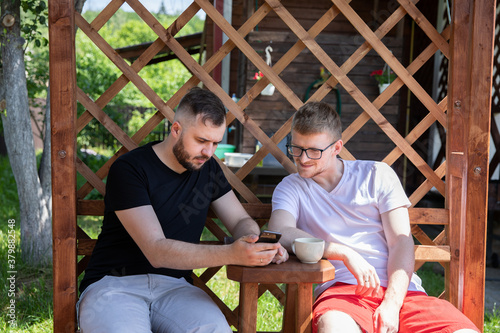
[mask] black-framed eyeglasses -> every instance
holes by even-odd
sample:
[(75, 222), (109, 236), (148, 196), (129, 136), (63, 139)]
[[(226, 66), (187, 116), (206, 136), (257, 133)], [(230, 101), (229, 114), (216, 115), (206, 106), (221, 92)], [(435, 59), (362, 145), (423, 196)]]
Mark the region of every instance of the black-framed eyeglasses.
[(301, 147), (293, 145), (287, 145), (287, 150), (290, 155), (294, 157), (299, 157), (301, 156), (303, 152), (305, 152), (307, 157), (310, 159), (316, 160), (321, 159), (323, 151), (327, 150), (329, 148), (337, 142), (335, 141), (323, 149), (313, 148), (309, 148), (305, 149)]

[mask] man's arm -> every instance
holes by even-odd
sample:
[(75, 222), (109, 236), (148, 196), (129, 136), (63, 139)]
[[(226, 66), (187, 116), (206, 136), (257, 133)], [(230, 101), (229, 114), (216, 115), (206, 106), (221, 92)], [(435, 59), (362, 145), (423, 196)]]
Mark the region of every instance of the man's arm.
[(223, 196), (211, 203), (211, 207), (221, 221), (235, 239), (249, 235), (254, 235), (258, 236), (260, 233), (260, 229), (258, 225), (248, 214), (241, 204), (232, 190)]
[(399, 313), (406, 295), (409, 283), (413, 272), (415, 260), (414, 255), (414, 243), (412, 237), (407, 208), (401, 207), (385, 213), (381, 215), (385, 234), (388, 246), (389, 254), (387, 269), (388, 279), (388, 286), (381, 304), (374, 314), (374, 323), (377, 332), (397, 332), (399, 327)]
[[(375, 295), (378, 291), (380, 287), (380, 281), (374, 267), (367, 262), (360, 254), (348, 247), (341, 244), (330, 242), (325, 242), (325, 248), (323, 258), (334, 260), (341, 260), (358, 281), (358, 287), (356, 292), (361, 295)], [(281, 232), (282, 236), (280, 241), (287, 250), (291, 252), (291, 245), (296, 238), (303, 237), (315, 237), (297, 227), (297, 223), (295, 217), (288, 211), (279, 209), (272, 212), (269, 224), (269, 229), (275, 231)]]
[[(260, 233), (260, 229), (257, 223), (250, 217), (237, 198), (233, 191), (230, 191), (212, 203), (211, 206), (214, 211), (224, 225), (237, 241), (238, 242), (255, 243), (258, 239)], [(278, 243), (270, 248), (266, 246), (266, 251), (275, 251), (276, 256), (272, 261), (278, 264), (288, 260), (288, 254)], [(267, 263), (270, 261), (262, 260)], [(254, 244), (259, 246), (262, 244)], [(278, 251), (276, 254), (276, 248)]]
[(297, 223), (295, 217), (289, 212), (285, 210), (281, 209), (277, 209), (272, 212), (268, 225), (270, 230), (282, 233), (282, 235), (280, 239), (280, 243), (290, 252), (292, 251), (292, 245), (293, 241), (297, 238), (304, 237), (315, 237), (302, 230), (297, 228)]
[(137, 244), (152, 266), (179, 269), (190, 269), (219, 266), (230, 264), (253, 266), (265, 265), (272, 261), (278, 245), (272, 244), (250, 244), (244, 241), (236, 242), (230, 245), (210, 245), (194, 244), (165, 238), (163, 231), (152, 206), (148, 205), (115, 212), (125, 228)]

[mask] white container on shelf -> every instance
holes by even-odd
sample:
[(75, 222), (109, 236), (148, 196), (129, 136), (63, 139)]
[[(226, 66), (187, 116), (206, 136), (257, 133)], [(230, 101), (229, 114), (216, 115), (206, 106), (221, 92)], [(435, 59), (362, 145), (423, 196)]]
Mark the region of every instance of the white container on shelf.
[(242, 167), (253, 155), (254, 154), (238, 153), (234, 153), (226, 152), (225, 154), (224, 152), (225, 158), (225, 162), (227, 166), (232, 167)]

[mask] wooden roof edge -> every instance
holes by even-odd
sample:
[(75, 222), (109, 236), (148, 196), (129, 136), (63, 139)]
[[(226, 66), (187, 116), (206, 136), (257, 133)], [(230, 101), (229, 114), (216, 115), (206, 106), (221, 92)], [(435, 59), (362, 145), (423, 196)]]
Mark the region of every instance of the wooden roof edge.
[[(115, 49), (115, 51), (125, 59), (130, 61), (138, 58), (153, 42), (146, 43), (138, 44)], [(194, 47), (199, 49), (202, 42), (202, 32), (178, 37), (174, 37), (185, 49), (190, 49)], [(157, 55), (168, 54), (172, 52), (166, 45)]]

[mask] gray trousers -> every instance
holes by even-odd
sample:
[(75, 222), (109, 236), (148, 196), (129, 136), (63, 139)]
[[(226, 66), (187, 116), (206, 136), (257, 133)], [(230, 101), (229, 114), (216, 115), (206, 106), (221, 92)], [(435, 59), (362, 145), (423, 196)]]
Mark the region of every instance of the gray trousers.
[(155, 274), (119, 277), (107, 276), (91, 285), (83, 292), (77, 305), (77, 311), (80, 328), (82, 333), (111, 333), (115, 332), (126, 333), (138, 333), (147, 332), (164, 333), (197, 332), (232, 332), (224, 316), (218, 307), (204, 291), (190, 284), (184, 280)]

